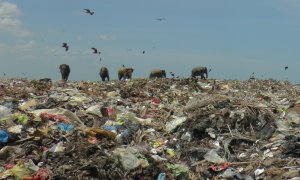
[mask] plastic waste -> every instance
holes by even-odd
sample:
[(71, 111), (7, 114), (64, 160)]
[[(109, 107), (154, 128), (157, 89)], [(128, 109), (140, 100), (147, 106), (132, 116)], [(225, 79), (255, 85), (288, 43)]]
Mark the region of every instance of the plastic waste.
[(166, 176), (166, 173), (160, 173), (157, 178), (157, 180), (165, 180)]
[(166, 148), (168, 149), (166, 150), (169, 156), (172, 157), (176, 155), (175, 150), (170, 148)]
[(2, 119), (4, 117), (11, 115), (11, 110), (8, 108), (4, 106), (0, 105), (0, 119)]
[(76, 124), (83, 128), (85, 127), (84, 123), (72, 112), (66, 109), (60, 108), (56, 108), (52, 109), (40, 109), (32, 111), (32, 112), (35, 116), (34, 122), (35, 121), (41, 121), (41, 113), (43, 118), (43, 116), (46, 118), (53, 118), (54, 121), (55, 119), (60, 122), (63, 122), (69, 124)]
[(167, 163), (166, 165), (169, 170), (171, 170), (174, 176), (179, 179), (187, 179), (185, 180), (189, 179), (189, 172), (188, 167), (186, 167), (180, 164), (175, 164)]
[(291, 124), (296, 125), (300, 124), (300, 117), (298, 113), (294, 111), (289, 111), (291, 112), (288, 112), (286, 116), (286, 120)]
[(162, 157), (158, 155), (151, 155), (152, 158), (156, 161), (167, 161), (167, 159)]
[(89, 137), (88, 140), (89, 143), (92, 144), (97, 144), (99, 142), (97, 138), (95, 137)]
[(220, 176), (224, 178), (233, 178), (231, 177), (235, 176), (236, 173), (235, 172), (233, 168), (227, 168)]
[(17, 165), (14, 166), (11, 170), (11, 171), (16, 179), (22, 179), (26, 178), (31, 177), (31, 173), (30, 172), (26, 167), (24, 163), (25, 162), (18, 162)]
[(256, 177), (262, 174), (265, 170), (263, 168), (261, 169), (256, 169), (254, 172), (254, 173)]
[(144, 125), (150, 125), (151, 123), (152, 118), (151, 120), (150, 118), (144, 119), (136, 117), (136, 115), (134, 113), (130, 112), (120, 112), (122, 113), (118, 113), (116, 119), (116, 121), (121, 122), (131, 121), (134, 122)]
[(205, 159), (210, 162), (214, 163), (221, 164), (226, 162), (226, 160), (220, 157), (215, 150), (211, 150), (207, 152), (204, 156)]
[(140, 160), (133, 154), (126, 149), (122, 148), (116, 148), (113, 152), (113, 154), (116, 160), (119, 161), (126, 170), (131, 170), (137, 168), (140, 164)]
[(35, 99), (32, 99), (28, 101), (23, 103), (20, 103), (19, 108), (20, 110), (24, 111), (28, 110), (32, 110), (36, 107), (37, 103)]
[(70, 124), (61, 123), (57, 123), (59, 124), (57, 125), (60, 130), (64, 132), (70, 132), (73, 128), (74, 130), (74, 125)]
[(6, 169), (12, 169), (14, 165), (15, 164), (9, 163), (6, 165)]
[(56, 144), (51, 147), (49, 151), (52, 152), (63, 152), (65, 149), (64, 145), (63, 147), (63, 142), (60, 142)]
[(187, 117), (183, 116), (185, 117), (175, 117), (175, 119), (171, 121), (166, 123), (166, 130), (167, 132), (171, 132), (175, 130), (178, 126), (187, 120)]
[(26, 167), (30, 170), (34, 172), (38, 171), (39, 169), (39, 167), (35, 165), (33, 161), (31, 160), (33, 159), (29, 159), (28, 162), (25, 162)]
[(8, 141), (9, 135), (6, 131), (0, 130), (0, 142), (3, 143), (7, 143)]
[(17, 125), (13, 126), (7, 129), (8, 132), (12, 134), (20, 134), (22, 131), (23, 125)]
[(84, 130), (87, 135), (90, 136), (100, 138), (108, 138), (114, 140), (116, 137), (116, 133), (103, 129), (97, 128), (87, 128)]
[(0, 122), (2, 123), (6, 123), (12, 120), (13, 118), (12, 113), (11, 115), (11, 110), (8, 108), (4, 106), (0, 105)]
[(181, 136), (181, 139), (187, 141), (191, 141), (192, 137), (190, 132), (187, 132)]
[(29, 117), (25, 114), (16, 113), (15, 116), (17, 118), (17, 122), (23, 125), (26, 125), (28, 123)]
[(211, 165), (210, 168), (211, 170), (216, 171), (216, 172), (225, 170), (229, 167), (229, 163), (225, 163), (223, 164), (218, 166), (214, 165)]

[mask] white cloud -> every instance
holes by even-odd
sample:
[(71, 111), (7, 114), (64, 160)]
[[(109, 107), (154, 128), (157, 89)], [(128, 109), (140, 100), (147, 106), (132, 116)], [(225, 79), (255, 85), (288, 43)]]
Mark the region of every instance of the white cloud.
[(77, 41), (81, 41), (82, 39), (82, 37), (81, 36), (77, 36), (76, 39)]
[(12, 3), (6, 2), (0, 2), (0, 32), (5, 32), (13, 34), (19, 37), (25, 37), (32, 36), (32, 33), (24, 28), (21, 21), (17, 18), (21, 15), (21, 12), (17, 6), (17, 5)]
[(8, 51), (9, 47), (7, 44), (0, 44), (0, 53), (3, 53)]
[(276, 0), (275, 2), (274, 0), (275, 6), (275, 8), (281, 12), (287, 15), (294, 17), (299, 17), (300, 15), (300, 1), (298, 0)]
[(21, 44), (17, 44), (12, 47), (11, 52), (14, 53), (27, 53), (32, 52), (36, 43), (34, 42), (36, 41), (29, 41), (29, 42)]
[(36, 44), (35, 41), (28, 41), (30, 42), (17, 43), (19, 44), (12, 45), (4, 44), (0, 44), (0, 52), (4, 54), (4, 53), (13, 54), (27, 54), (32, 52)]
[(114, 35), (98, 35), (97, 38), (101, 40), (115, 40), (116, 38), (116, 36)]

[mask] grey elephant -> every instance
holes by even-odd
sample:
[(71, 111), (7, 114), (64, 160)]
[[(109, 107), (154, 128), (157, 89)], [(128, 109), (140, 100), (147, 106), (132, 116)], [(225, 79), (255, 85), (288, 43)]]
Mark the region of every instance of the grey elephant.
[[(202, 67), (198, 66), (200, 67), (195, 67), (193, 68), (191, 73), (191, 77), (193, 77), (193, 78), (197, 76), (201, 76), (201, 79), (205, 79), (208, 78), (208, 74), (207, 67)], [(205, 73), (206, 77), (204, 75)]]
[(99, 74), (103, 82), (104, 80), (105, 82), (106, 77), (108, 81), (110, 80), (109, 77), (109, 72), (107, 67), (102, 67), (100, 70)]
[(134, 70), (133, 68), (128, 67), (124, 68), (125, 67), (121, 68), (118, 70), (118, 79), (121, 80), (122, 78), (125, 79), (132, 79), (132, 74)]
[(166, 78), (166, 71), (162, 69), (155, 69), (153, 70), (152, 70), (149, 76), (149, 78), (164, 78), (162, 77)]
[(62, 80), (67, 81), (70, 73), (70, 69), (69, 65), (65, 64), (61, 64), (59, 67), (61, 73), (62, 79)]

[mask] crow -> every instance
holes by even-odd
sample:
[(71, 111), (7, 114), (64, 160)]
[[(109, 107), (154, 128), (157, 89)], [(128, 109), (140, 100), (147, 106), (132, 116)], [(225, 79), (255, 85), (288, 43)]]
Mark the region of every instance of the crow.
[(158, 18), (155, 20), (161, 21), (165, 20), (165, 18)]
[(172, 77), (176, 76), (175, 75), (175, 73), (171, 72), (169, 72)]
[(91, 15), (93, 15), (95, 13), (89, 9), (84, 9), (85, 11), (85, 13), (87, 13)]
[(102, 52), (99, 52), (96, 48), (92, 47), (91, 49), (95, 52), (92, 53), (96, 54), (100, 54)]
[(283, 67), (285, 68), (286, 71), (288, 68), (288, 66)]
[(68, 51), (69, 47), (69, 45), (68, 44), (64, 42), (63, 44), (62, 42), (62, 47), (66, 48), (65, 49), (65, 51)]

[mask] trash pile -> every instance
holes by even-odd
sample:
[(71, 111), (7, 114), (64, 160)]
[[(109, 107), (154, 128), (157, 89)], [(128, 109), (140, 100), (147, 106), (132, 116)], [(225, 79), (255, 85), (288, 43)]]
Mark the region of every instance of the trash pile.
[(138, 79), (127, 81), (94, 82), (72, 81), (66, 83), (59, 81), (39, 81), (23, 79), (1, 79), (0, 84), (0, 179), (46, 180), (51, 179), (134, 179), (138, 180), (153, 179), (161, 180), (174, 179), (182, 180), (193, 179), (299, 179), (300, 161), (300, 87), (286, 81), (268, 80), (251, 80), (243, 81), (210, 79), (206, 80), (190, 79)]

